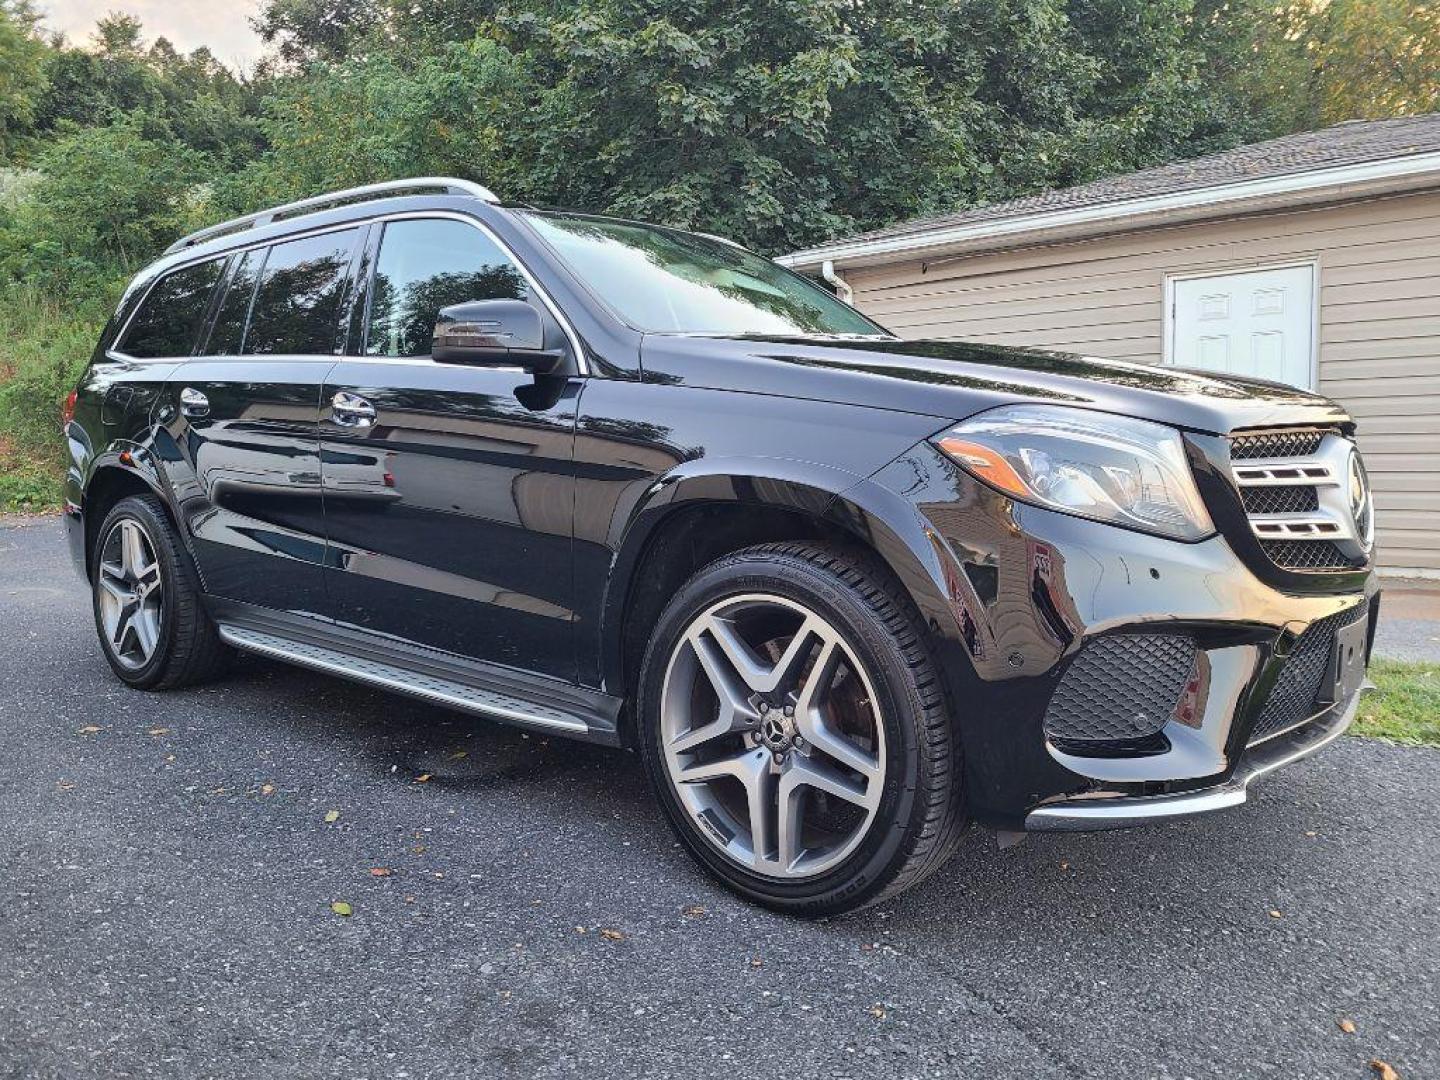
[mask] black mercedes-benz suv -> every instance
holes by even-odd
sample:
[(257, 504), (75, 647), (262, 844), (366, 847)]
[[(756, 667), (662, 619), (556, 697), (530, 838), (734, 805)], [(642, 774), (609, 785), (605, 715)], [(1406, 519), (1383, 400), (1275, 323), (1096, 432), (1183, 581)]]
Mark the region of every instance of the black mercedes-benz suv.
[(423, 179), (335, 193), (231, 221), (180, 240), (129, 287), (67, 409), (69, 544), (90, 586), (102, 650), (118, 677), (137, 689), (173, 688), (214, 674), (232, 649), (262, 654), (533, 729), (638, 749), (669, 819), (690, 853), (736, 891), (776, 908), (816, 914), (854, 908), (896, 893), (944, 864), (970, 818), (1003, 831), (1100, 829), (1175, 818), (1243, 803), (1250, 781), (1333, 740), (1353, 719), (1377, 616), (1372, 503), (1350, 416), (1330, 400), (1275, 384), (1080, 356), (942, 341), (901, 341), (814, 283), (721, 239), (622, 220), (506, 204), (465, 180)]

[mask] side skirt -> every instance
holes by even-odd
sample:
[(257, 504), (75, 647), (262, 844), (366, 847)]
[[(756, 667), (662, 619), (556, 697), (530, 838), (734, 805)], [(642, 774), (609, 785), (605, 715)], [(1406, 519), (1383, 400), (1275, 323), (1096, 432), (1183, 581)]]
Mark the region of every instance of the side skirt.
[(236, 648), (522, 727), (609, 745), (619, 745), (618, 720), (622, 699), (567, 683), (445, 653), (313, 617), (275, 611), (211, 597), (209, 603), (222, 640)]

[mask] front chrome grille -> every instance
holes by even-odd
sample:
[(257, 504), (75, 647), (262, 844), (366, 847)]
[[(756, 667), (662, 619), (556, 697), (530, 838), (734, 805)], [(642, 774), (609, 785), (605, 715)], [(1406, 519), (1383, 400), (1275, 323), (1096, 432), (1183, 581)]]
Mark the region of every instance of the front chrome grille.
[(1318, 451), (1324, 432), (1320, 430), (1283, 430), (1238, 436), (1231, 440), (1231, 451), (1233, 460), (1246, 460), (1272, 458), (1290, 458), (1311, 456)]
[(1369, 557), (1372, 508), (1367, 490), (1358, 510), (1351, 506), (1354, 444), (1335, 429), (1294, 429), (1246, 433), (1231, 438), (1231, 472), (1242, 499), (1250, 527), (1270, 561), (1279, 567), (1300, 572), (1331, 572), (1364, 567)]
[(1280, 567), (1293, 570), (1322, 572), (1354, 569), (1363, 565), (1363, 560), (1348, 560), (1338, 546), (1330, 541), (1281, 541), (1262, 541), (1261, 546), (1270, 560)]
[(1302, 513), (1318, 510), (1318, 499), (1315, 487), (1300, 485), (1284, 485), (1286, 486), (1244, 488), (1241, 493), (1247, 514)]
[(1249, 741), (1251, 745), (1279, 734), (1306, 721), (1324, 708), (1327, 703), (1320, 698), (1327, 689), (1325, 681), (1330, 668), (1336, 632), (1339, 628), (1365, 616), (1352, 609), (1315, 622), (1303, 632), (1284, 665), (1250, 734)]
[(1193, 638), (1175, 634), (1118, 635), (1099, 638), (1088, 644), (1064, 674), (1044, 717), (1044, 732), (1060, 749), (1072, 753), (1109, 754), (1119, 751), (1143, 752), (1173, 715), (1190, 678), (1197, 650)]

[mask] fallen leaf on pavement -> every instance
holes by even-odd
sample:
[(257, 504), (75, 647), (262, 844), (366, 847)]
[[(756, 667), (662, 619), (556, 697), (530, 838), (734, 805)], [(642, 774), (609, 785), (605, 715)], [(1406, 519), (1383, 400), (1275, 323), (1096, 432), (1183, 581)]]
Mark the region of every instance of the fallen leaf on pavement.
[(156, 737), (168, 734), (170, 729), (163, 727), (157, 727), (149, 729), (148, 734)]
[(353, 908), (350, 903), (343, 901), (334, 901), (330, 906), (333, 913), (339, 916), (348, 917), (353, 914)]
[(79, 729), (79, 733), (84, 734), (92, 734), (100, 732), (103, 729), (99, 726), (92, 725), (88, 725)]
[(611, 941), (620, 941), (625, 939), (625, 934), (617, 929), (609, 928), (602, 928), (599, 932), (599, 936), (604, 939)]
[(415, 781), (417, 783), (427, 783), (431, 778), (431, 774), (425, 773), (417, 777)]
[(1352, 1034), (1356, 1032), (1356, 1026), (1354, 1022), (1347, 1018), (1342, 1018), (1337, 1021), (1338, 1026), (1343, 1033)]
[(1268, 913), (1271, 918), (1278, 919), (1282, 918), (1283, 916), (1282, 912), (1277, 909), (1271, 909)]
[(369, 872), (372, 877), (384, 877), (392, 875), (392, 870), (387, 867), (372, 867)]
[(450, 760), (460, 760), (466, 758), (468, 755), (468, 751), (464, 750), (457, 750), (450, 755)]
[(686, 905), (682, 910), (682, 915), (687, 918), (699, 918), (708, 914), (707, 909), (699, 905)]
[(1399, 1074), (1394, 1069), (1391, 1065), (1379, 1059), (1372, 1059), (1369, 1064), (1371, 1068), (1375, 1071), (1380, 1080), (1400, 1080)]
[(886, 1010), (882, 1004), (876, 1004), (868, 1010), (870, 1014), (878, 1019), (882, 1019), (886, 1017)]
[(340, 811), (337, 809), (331, 809), (325, 814), (324, 819), (326, 823), (335, 823), (340, 817)]
[(267, 796), (273, 793), (275, 789), (273, 785), (268, 783), (261, 786), (260, 793)]

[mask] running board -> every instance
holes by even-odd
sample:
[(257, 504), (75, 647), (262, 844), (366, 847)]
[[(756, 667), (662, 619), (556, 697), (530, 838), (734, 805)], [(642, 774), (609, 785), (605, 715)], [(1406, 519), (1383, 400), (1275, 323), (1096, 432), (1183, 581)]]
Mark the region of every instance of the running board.
[(491, 689), (476, 686), (429, 673), (422, 673), (372, 657), (359, 657), (313, 642), (301, 641), (252, 628), (222, 623), (217, 629), (222, 640), (236, 648), (415, 697), (449, 707), (526, 727), (605, 742), (615, 742), (614, 732), (603, 730), (568, 712)]

